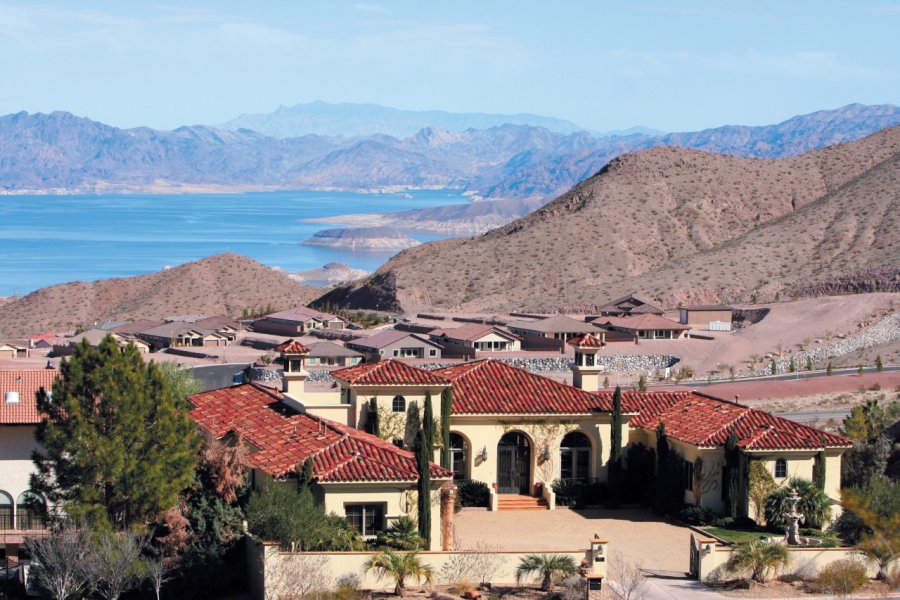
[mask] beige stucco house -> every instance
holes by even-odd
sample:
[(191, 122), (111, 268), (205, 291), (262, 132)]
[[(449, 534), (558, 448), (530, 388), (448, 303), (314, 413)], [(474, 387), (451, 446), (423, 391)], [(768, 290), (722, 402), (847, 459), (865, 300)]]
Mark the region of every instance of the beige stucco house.
[(470, 323), (459, 327), (438, 329), (431, 331), (428, 335), (431, 340), (445, 347), (452, 346), (460, 346), (471, 349), (476, 352), (494, 352), (517, 351), (521, 350), (520, 340), (517, 336), (492, 325), (477, 323)]
[(15, 563), (23, 547), (25, 535), (43, 529), (43, 523), (38, 514), (33, 511), (29, 499), (33, 494), (30, 490), (29, 481), (34, 469), (32, 453), (39, 449), (35, 436), (35, 429), (40, 420), (36, 395), (42, 388), (50, 393), (58, 372), (54, 369), (36, 370), (0, 370), (0, 559), (0, 567)]

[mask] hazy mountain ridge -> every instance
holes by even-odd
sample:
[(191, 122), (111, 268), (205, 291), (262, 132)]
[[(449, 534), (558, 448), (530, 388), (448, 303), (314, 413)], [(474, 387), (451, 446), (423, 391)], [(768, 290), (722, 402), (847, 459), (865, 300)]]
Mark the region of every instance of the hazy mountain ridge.
[[(376, 298), (383, 304), (396, 304), (408, 310), (431, 308), (489, 311), (596, 303), (623, 293), (642, 292), (664, 303), (747, 300), (751, 293), (770, 294), (803, 283), (831, 280), (873, 267), (888, 268), (900, 265), (900, 196), (900, 127), (894, 127), (860, 140), (778, 160), (738, 158), (678, 148), (656, 148), (616, 158), (597, 175), (581, 183), (556, 200), (518, 220), (473, 239), (455, 239), (427, 244), (399, 253), (368, 280), (330, 292), (322, 300), (329, 301)], [(386, 295), (384, 281), (392, 282), (393, 301)], [(365, 292), (376, 283), (378, 294)]]
[(581, 131), (582, 127), (562, 119), (524, 113), (515, 114), (461, 113), (434, 110), (428, 111), (403, 110), (374, 104), (340, 103), (335, 104), (316, 101), (288, 107), (282, 106), (271, 113), (244, 114), (218, 126), (223, 129), (251, 129), (275, 138), (288, 138), (311, 134), (330, 136), (367, 136), (381, 133), (398, 138), (413, 136), (422, 129), (432, 127), (452, 132), (474, 129), (488, 129), (506, 124), (535, 126), (565, 134)]
[(383, 134), (360, 138), (312, 135), (278, 140), (247, 129), (232, 131), (203, 126), (185, 126), (169, 132), (146, 128), (120, 129), (63, 112), (31, 115), (26, 112), (0, 117), (0, 193), (22, 193), (222, 191), (244, 191), (250, 189), (321, 189), (367, 191), (421, 187), (449, 187), (468, 190), (487, 198), (522, 198), (543, 200), (554, 197), (597, 171), (619, 154), (664, 145), (682, 145), (711, 151), (766, 158), (791, 155), (828, 144), (858, 138), (900, 122), (900, 108), (890, 105), (873, 106), (851, 105), (844, 108), (797, 117), (776, 125), (760, 127), (726, 127), (691, 133), (597, 137), (586, 131), (564, 134), (529, 125), (504, 125), (485, 130), (448, 131), (430, 126), (403, 140)]

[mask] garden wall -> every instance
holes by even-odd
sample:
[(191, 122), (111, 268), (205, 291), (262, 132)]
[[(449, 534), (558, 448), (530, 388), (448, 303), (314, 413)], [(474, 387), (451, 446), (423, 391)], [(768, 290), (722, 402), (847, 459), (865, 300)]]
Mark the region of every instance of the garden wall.
[[(247, 562), (249, 591), (254, 600), (261, 600), (293, 595), (301, 581), (313, 577), (320, 577), (320, 582), (330, 586), (341, 576), (352, 573), (359, 577), (363, 588), (375, 590), (390, 590), (394, 588), (391, 581), (378, 579), (371, 573), (364, 573), (363, 564), (373, 555), (374, 551), (356, 552), (285, 552), (279, 550), (277, 544), (260, 542), (247, 536)], [(483, 555), (496, 562), (496, 568), (490, 583), (499, 584), (510, 584), (515, 582), (515, 570), (521, 559), (528, 554), (558, 554), (571, 556), (578, 565), (587, 559), (592, 568), (591, 574), (606, 576), (607, 542), (592, 545), (595, 549), (540, 551), (452, 551), (422, 552), (418, 555), (424, 563), (431, 566), (435, 575), (435, 584), (451, 583), (442, 580), (441, 573), (446, 565), (461, 555)], [(407, 586), (417, 586), (416, 581), (408, 581)], [(470, 579), (478, 579), (473, 573)]]
[[(860, 553), (851, 548), (791, 547), (789, 551), (790, 561), (784, 573), (816, 574), (826, 566), (838, 560), (850, 558), (861, 559)], [(702, 581), (715, 581), (722, 578), (728, 578), (723, 568), (731, 554), (731, 546), (717, 543), (713, 538), (691, 538), (700, 553), (698, 578)], [(874, 577), (877, 573), (877, 568), (869, 563), (867, 567), (869, 576)]]

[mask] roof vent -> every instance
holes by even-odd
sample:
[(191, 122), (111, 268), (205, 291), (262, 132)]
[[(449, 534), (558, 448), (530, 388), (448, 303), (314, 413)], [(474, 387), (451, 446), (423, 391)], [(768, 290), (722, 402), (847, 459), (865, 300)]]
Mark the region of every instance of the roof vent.
[(18, 404), (20, 401), (19, 393), (16, 391), (7, 391), (4, 396), (4, 402), (8, 404)]

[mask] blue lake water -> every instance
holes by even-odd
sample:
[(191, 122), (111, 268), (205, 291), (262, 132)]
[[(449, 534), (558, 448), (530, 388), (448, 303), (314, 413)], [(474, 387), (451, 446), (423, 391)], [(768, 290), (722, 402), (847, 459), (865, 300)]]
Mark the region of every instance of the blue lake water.
[[(454, 190), (423, 190), (400, 194), (360, 194), (336, 192), (272, 192), (232, 194), (40, 196), (0, 196), (0, 296), (25, 294), (38, 288), (59, 283), (131, 276), (153, 272), (221, 252), (233, 252), (245, 255), (269, 266), (295, 271), (319, 267), (329, 262), (343, 262), (355, 268), (374, 270), (393, 254), (389, 252), (363, 252), (299, 245), (316, 232), (335, 225), (304, 222), (300, 219), (358, 213), (377, 213), (468, 202), (468, 198)], [(410, 231), (409, 235), (423, 242), (441, 238)]]

